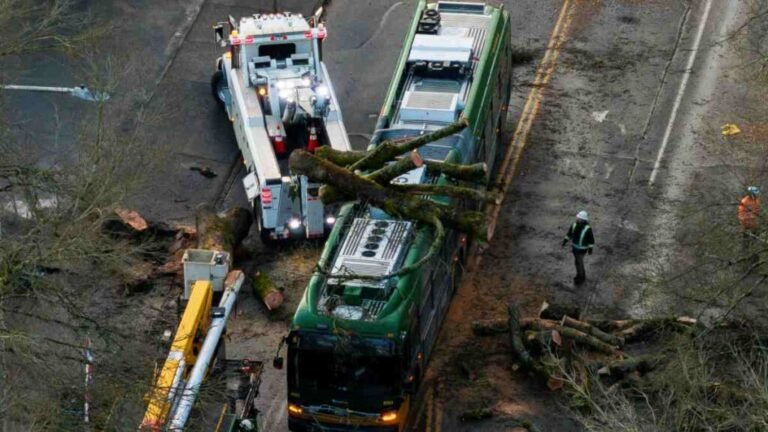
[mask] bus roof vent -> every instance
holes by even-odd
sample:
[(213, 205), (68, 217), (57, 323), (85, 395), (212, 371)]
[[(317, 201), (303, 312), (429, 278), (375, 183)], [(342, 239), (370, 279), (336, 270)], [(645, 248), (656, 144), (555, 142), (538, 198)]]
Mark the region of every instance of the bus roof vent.
[(412, 223), (408, 221), (392, 220), (380, 220), (356, 217), (341, 246), (340, 251), (334, 262), (328, 283), (332, 285), (362, 286), (386, 288), (388, 285), (386, 280), (354, 279), (355, 275), (374, 277), (383, 277), (395, 271), (402, 261), (412, 228)]

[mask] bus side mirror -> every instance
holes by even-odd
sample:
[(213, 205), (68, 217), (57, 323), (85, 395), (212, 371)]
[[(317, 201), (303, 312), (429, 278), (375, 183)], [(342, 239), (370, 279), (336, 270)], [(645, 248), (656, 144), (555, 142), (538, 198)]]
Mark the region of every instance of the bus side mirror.
[(284, 364), (284, 359), (280, 354), (281, 351), (283, 347), (287, 341), (287, 337), (283, 337), (280, 342), (278, 346), (277, 351), (274, 358), (273, 359), (273, 367), (276, 369), (282, 369)]
[(276, 369), (282, 369), (284, 364), (284, 358), (281, 356), (276, 356), (273, 360), (273, 367)]

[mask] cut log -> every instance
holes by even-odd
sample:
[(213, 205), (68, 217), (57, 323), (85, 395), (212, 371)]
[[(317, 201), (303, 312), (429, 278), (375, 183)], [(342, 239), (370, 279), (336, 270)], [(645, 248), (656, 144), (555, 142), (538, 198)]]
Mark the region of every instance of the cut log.
[(613, 355), (617, 354), (620, 347), (603, 342), (595, 337), (576, 329), (568, 327), (564, 327), (554, 321), (539, 319), (532, 319), (527, 327), (539, 330), (553, 330), (558, 331), (563, 338), (572, 340), (580, 345), (608, 354)]
[(558, 322), (551, 320), (536, 318), (529, 318), (521, 320), (521, 325), (525, 328), (531, 328), (539, 330), (560, 330), (562, 327)]
[(614, 378), (619, 379), (631, 373), (636, 372), (640, 373), (641, 375), (655, 369), (662, 363), (662, 359), (658, 356), (648, 355), (650, 356), (640, 356), (617, 361), (611, 363), (601, 368), (597, 371), (598, 375), (609, 375)]
[(524, 368), (531, 370), (535, 370), (536, 368), (535, 362), (523, 343), (522, 332), (519, 325), (520, 319), (519, 305), (512, 303), (507, 306), (508, 314), (508, 323), (510, 342), (514, 355), (521, 363)]
[(689, 330), (696, 324), (696, 320), (688, 317), (672, 317), (668, 318), (648, 319), (631, 321), (630, 325), (619, 331), (617, 334), (625, 339), (625, 343), (635, 342), (649, 339), (654, 337), (664, 331), (670, 331), (681, 332)]
[(236, 208), (230, 209), (219, 215), (214, 211), (213, 207), (209, 205), (205, 205), (200, 208), (197, 213), (198, 248), (226, 252), (233, 256), (235, 249), (249, 233), (253, 219), (250, 211), (242, 208)]
[(620, 337), (604, 332), (596, 327), (593, 326), (586, 322), (577, 320), (566, 315), (562, 317), (561, 325), (563, 326), (573, 328), (579, 330), (596, 338), (610, 345), (621, 347), (624, 345), (624, 339)]
[(116, 208), (115, 212), (122, 222), (134, 230), (138, 232), (145, 231), (149, 226), (146, 220), (136, 211), (123, 208)]
[(580, 310), (577, 306), (557, 304), (551, 304), (545, 301), (544, 301), (541, 306), (539, 314), (539, 318), (560, 321), (566, 315), (574, 317), (580, 316)]
[(369, 179), (383, 185), (386, 185), (396, 178), (416, 168), (423, 166), (424, 162), (417, 150), (412, 150), (407, 157), (403, 157), (393, 163), (384, 166), (366, 176)]
[(284, 300), (284, 296), (281, 290), (277, 288), (272, 280), (265, 274), (261, 272), (257, 272), (254, 276), (252, 286), (253, 286), (254, 294), (259, 298), (270, 311), (274, 310), (281, 306)]

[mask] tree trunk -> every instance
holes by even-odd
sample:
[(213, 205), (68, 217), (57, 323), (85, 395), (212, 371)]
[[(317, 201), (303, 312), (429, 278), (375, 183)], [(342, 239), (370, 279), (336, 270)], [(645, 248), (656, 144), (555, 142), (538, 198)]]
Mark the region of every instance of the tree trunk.
[(257, 272), (254, 277), (252, 284), (255, 295), (260, 298), (267, 308), (267, 309), (271, 311), (281, 306), (284, 300), (284, 296), (281, 290), (277, 288), (272, 280), (265, 274), (261, 272)]
[(233, 256), (235, 249), (249, 233), (251, 225), (253, 221), (250, 211), (242, 208), (234, 208), (226, 211), (220, 215), (215, 212), (212, 206), (206, 205), (200, 208), (197, 213), (197, 218), (198, 236), (197, 247), (202, 249), (214, 250), (226, 252)]

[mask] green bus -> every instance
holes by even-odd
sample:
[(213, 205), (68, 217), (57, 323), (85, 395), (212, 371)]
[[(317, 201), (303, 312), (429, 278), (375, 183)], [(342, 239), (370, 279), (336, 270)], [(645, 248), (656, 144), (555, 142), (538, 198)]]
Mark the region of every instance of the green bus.
[[(374, 207), (358, 202), (343, 206), (295, 315), (286, 341), (289, 429), (293, 431), (403, 431), (412, 401), (455, 288), (459, 283), (467, 240), (459, 233), (448, 231), (441, 252), (426, 265), (401, 277), (387, 277), (402, 267), (413, 264), (426, 254), (433, 237), (433, 227), (395, 218)], [(445, 127), (465, 116), (471, 125), (458, 133), (418, 149), (424, 159), (466, 164), (485, 162), (492, 173), (511, 89), (510, 19), (507, 12), (500, 7), (468, 1), (419, 2), (371, 141), (372, 147), (385, 140), (402, 140)], [(402, 184), (447, 182), (445, 178), (429, 177), (422, 166), (392, 181)], [(447, 202), (447, 197), (431, 198)]]

